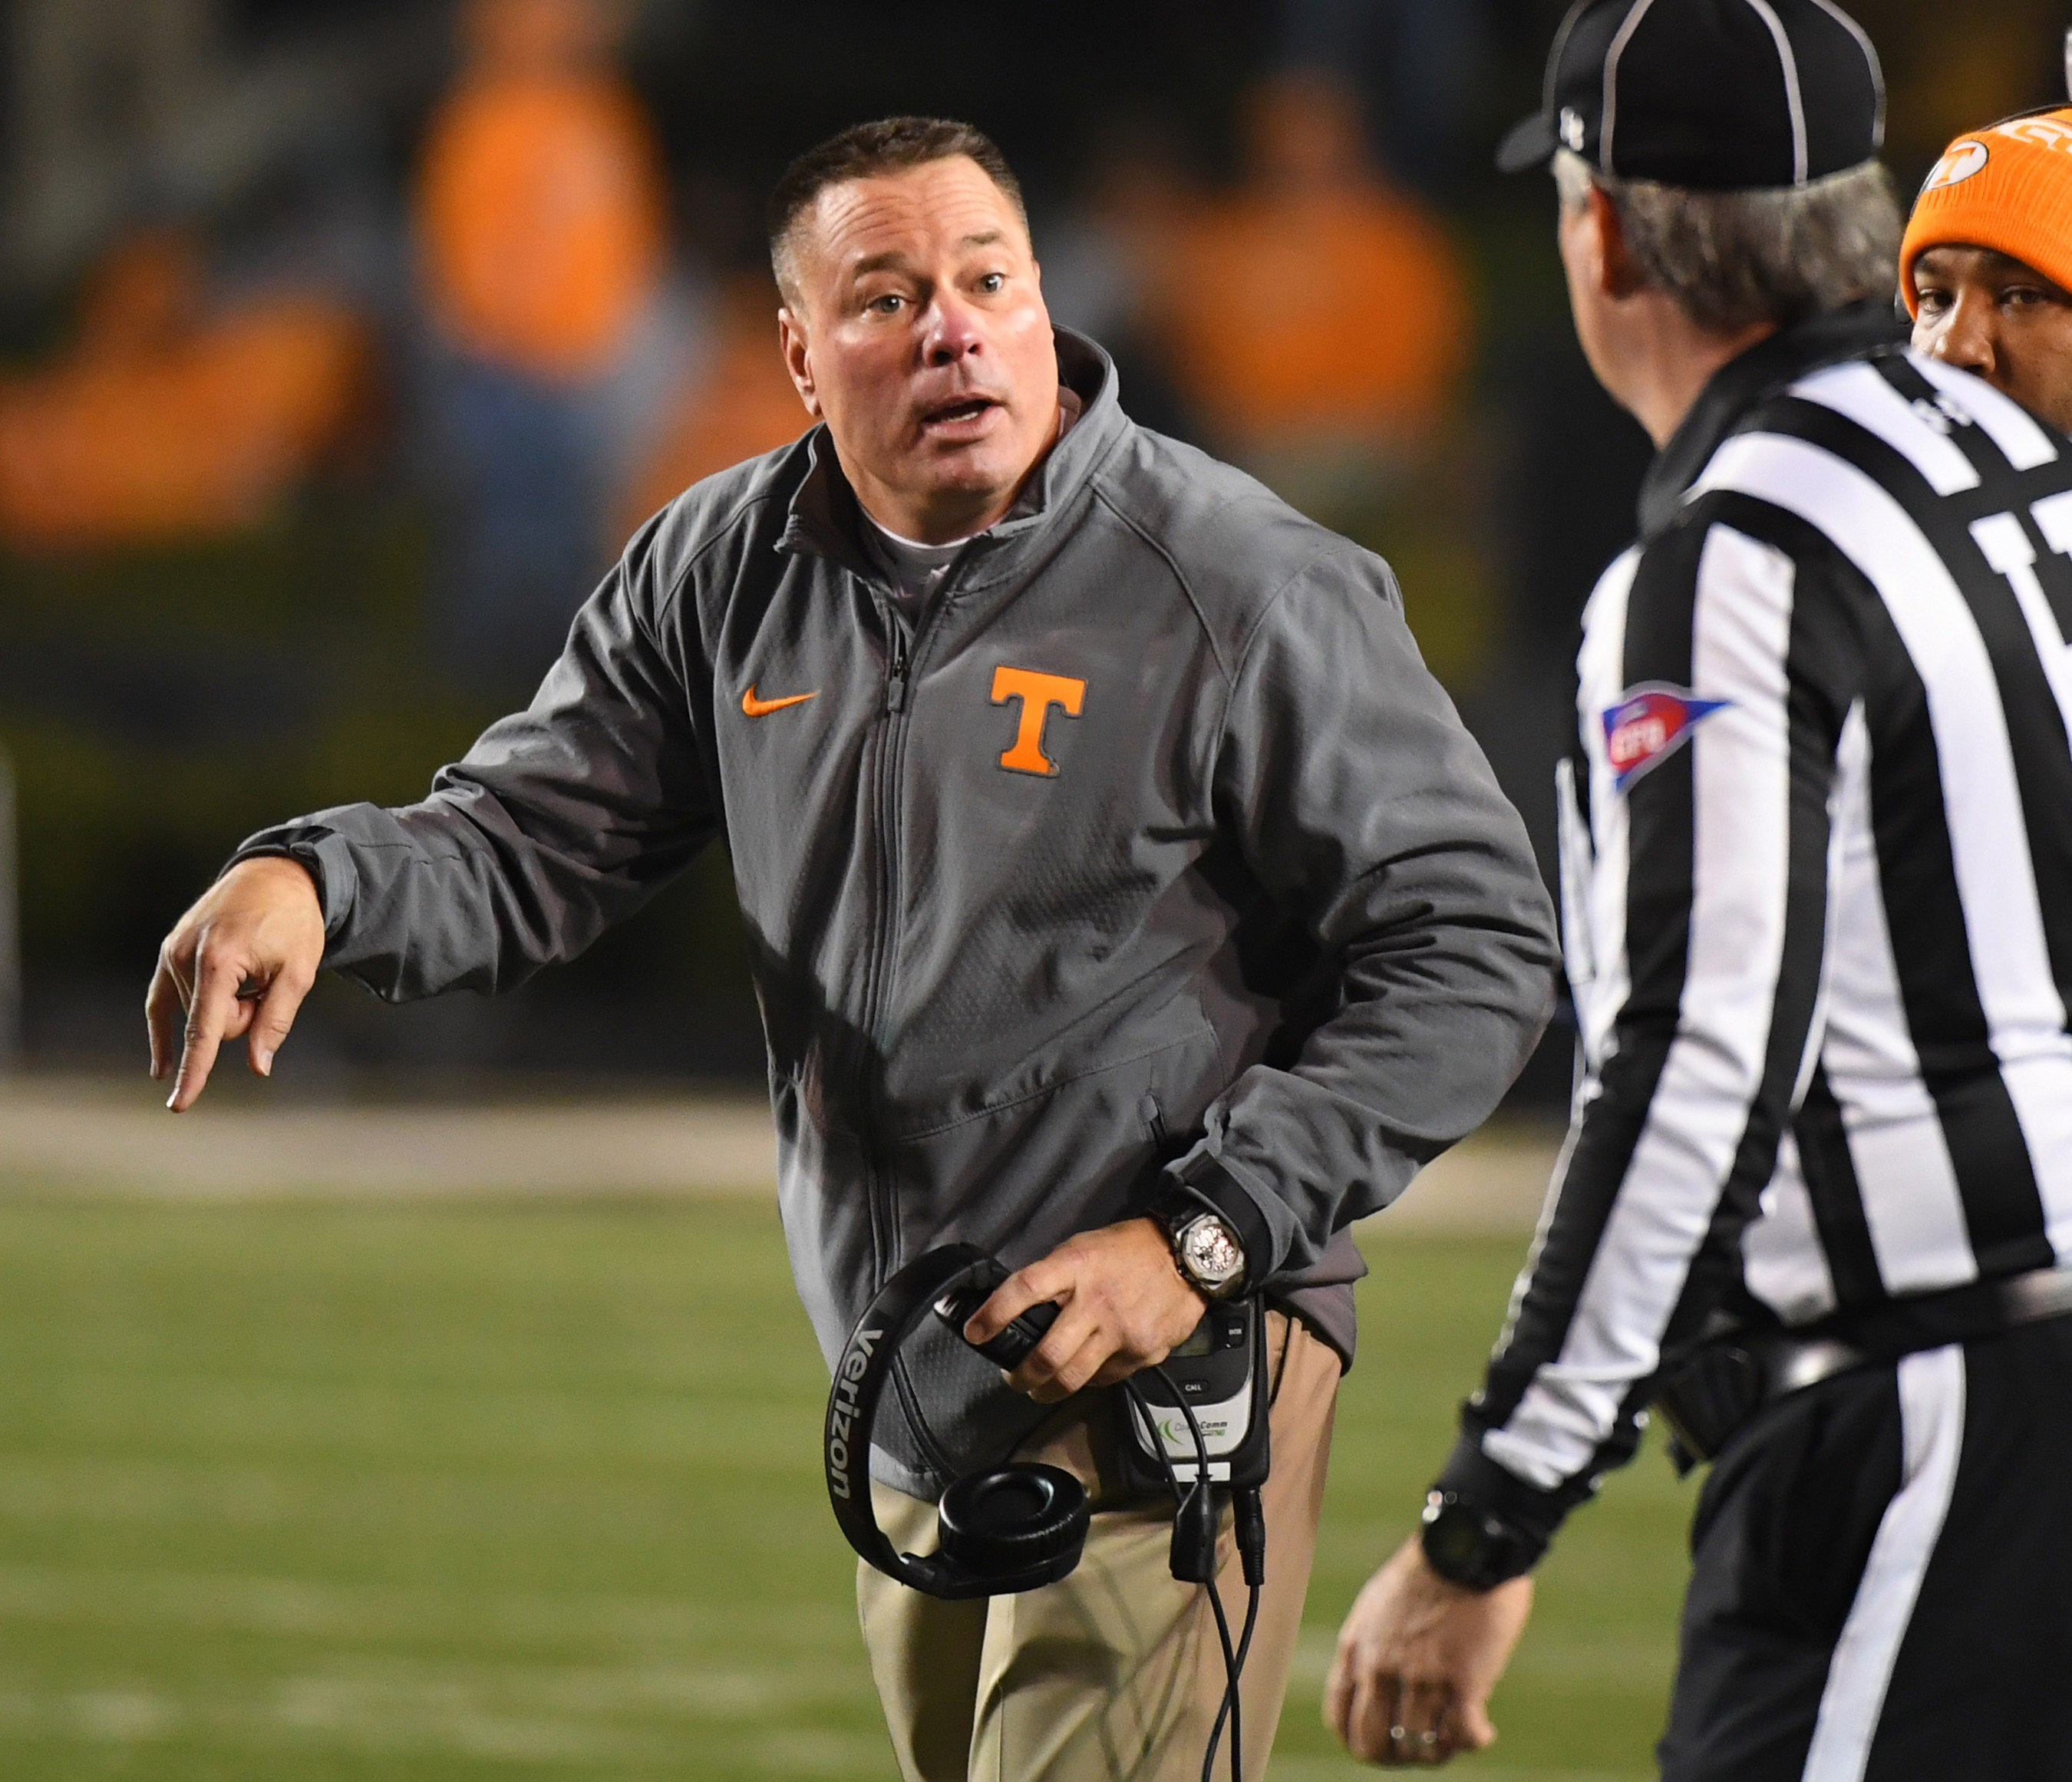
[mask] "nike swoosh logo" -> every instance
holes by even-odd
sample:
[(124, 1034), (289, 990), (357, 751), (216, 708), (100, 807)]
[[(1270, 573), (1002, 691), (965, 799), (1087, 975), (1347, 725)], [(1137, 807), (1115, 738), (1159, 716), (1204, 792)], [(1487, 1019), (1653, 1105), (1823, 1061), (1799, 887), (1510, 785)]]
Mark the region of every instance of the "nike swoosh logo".
[(743, 693), (741, 709), (749, 718), (760, 717), (784, 708), (807, 702), (816, 697), (819, 689), (800, 694), (767, 700), (757, 698), (755, 685), (752, 685)]

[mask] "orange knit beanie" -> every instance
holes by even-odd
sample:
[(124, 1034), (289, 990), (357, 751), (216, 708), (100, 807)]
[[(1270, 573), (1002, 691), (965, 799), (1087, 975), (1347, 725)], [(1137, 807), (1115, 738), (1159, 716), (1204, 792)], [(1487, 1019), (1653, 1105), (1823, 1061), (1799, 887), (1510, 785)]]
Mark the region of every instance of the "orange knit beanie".
[(1996, 250), (2023, 263), (2072, 291), (2072, 107), (2015, 118), (1957, 139), (1947, 149), (1923, 187), (1905, 234), (1900, 257), (1900, 288), (1910, 313), (1918, 311), (1913, 270), (1918, 255), (1934, 246), (1959, 245)]

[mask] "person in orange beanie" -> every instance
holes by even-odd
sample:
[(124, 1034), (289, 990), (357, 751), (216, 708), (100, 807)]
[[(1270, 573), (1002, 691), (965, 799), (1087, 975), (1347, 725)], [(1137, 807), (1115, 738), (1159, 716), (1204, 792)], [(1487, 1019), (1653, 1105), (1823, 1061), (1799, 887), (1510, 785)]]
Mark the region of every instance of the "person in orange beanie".
[(2018, 116), (1952, 142), (1925, 183), (1904, 237), (1901, 257), (1901, 293), (1913, 317), (1915, 348), (1983, 377), (2062, 432), (2072, 433), (2072, 106)]
[(527, 693), (559, 651), (579, 599), (610, 561), (608, 516), (655, 440), (664, 393), (678, 381), (693, 324), (668, 276), (666, 196), (660, 148), (634, 92), (612, 60), (631, 17), (626, 0), (469, 0), (458, 10), (459, 75), (430, 125), (413, 202), (430, 465), (445, 514), (432, 640), (450, 677), (491, 704)]

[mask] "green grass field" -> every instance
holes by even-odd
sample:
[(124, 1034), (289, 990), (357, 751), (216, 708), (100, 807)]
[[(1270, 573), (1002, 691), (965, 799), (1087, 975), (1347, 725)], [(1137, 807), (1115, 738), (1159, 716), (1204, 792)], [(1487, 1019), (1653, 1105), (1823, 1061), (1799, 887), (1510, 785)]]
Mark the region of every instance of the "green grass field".
[[(69, 1202), (17, 1192), (0, 1210), (0, 1776), (18, 1782), (114, 1776), (191, 1782), (451, 1782), (495, 1777), (889, 1778), (893, 1773), (853, 1619), (853, 1563), (825, 1510), (814, 1459), (824, 1377), (787, 1277), (773, 1208), (761, 1203), (172, 1206)], [(1368, 1570), (1404, 1534), (1499, 1315), (1520, 1245), (1512, 1240), (1371, 1238), (1362, 1356), (1341, 1401), (1330, 1498), (1303, 1648), (1272, 1773), (1281, 1782), (1356, 1775), (1318, 1722), (1318, 1702), (1338, 1619)], [(1540, 1615), (1494, 1706), (1499, 1745), (1458, 1769), (1485, 1782), (1646, 1777), (1668, 1676), (1688, 1496), (1651, 1451), (1574, 1521), (1542, 1575)]]

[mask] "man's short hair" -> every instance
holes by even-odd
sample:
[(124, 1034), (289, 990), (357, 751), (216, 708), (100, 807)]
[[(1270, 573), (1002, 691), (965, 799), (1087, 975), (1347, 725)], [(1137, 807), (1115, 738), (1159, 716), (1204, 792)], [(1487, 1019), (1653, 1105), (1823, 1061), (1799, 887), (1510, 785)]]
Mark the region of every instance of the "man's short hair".
[(1798, 187), (1720, 192), (1702, 191), (1606, 175), (1565, 148), (1557, 152), (1552, 167), (1564, 208), (1581, 205), (1592, 185), (1603, 191), (1618, 213), (1627, 249), (1647, 285), (1670, 294), (1700, 327), (1725, 333), (1766, 321), (1782, 327), (1865, 298), (1890, 296), (1896, 289), (1902, 220), (1889, 176), (1876, 160)]
[(1028, 216), (1020, 187), (1000, 149), (987, 135), (967, 122), (941, 118), (902, 115), (853, 126), (800, 154), (787, 167), (775, 188), (769, 206), (768, 228), (773, 272), (788, 302), (794, 293), (794, 237), (797, 224), (826, 187), (848, 181), (900, 171), (960, 155), (974, 161), (1012, 202), (1026, 230)]

